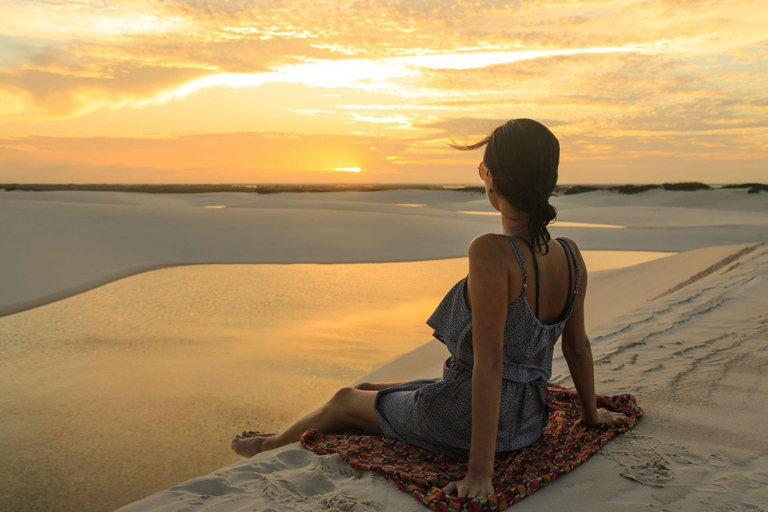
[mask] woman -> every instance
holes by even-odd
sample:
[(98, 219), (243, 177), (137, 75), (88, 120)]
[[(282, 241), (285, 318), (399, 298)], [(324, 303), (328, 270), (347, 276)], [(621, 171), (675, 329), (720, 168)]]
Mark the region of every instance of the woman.
[[(546, 227), (557, 215), (548, 200), (556, 186), (559, 161), (559, 142), (549, 129), (532, 119), (517, 119), (506, 122), (481, 141), (468, 147), (451, 143), (455, 149), (472, 150), (488, 145), (478, 169), (491, 205), (501, 213), (503, 234), (486, 233), (473, 239), (468, 248), (469, 274), (450, 289), (426, 324), (434, 328), (433, 336), (445, 343), (452, 355), (444, 362), (443, 378), (381, 383), (364, 382), (356, 386), (339, 389), (327, 403), (279, 434), (247, 431), (233, 439), (232, 448), (245, 458), (298, 440), (310, 427), (330, 432), (352, 428), (399, 439), (437, 453), (469, 459), (467, 476), (444, 487), (445, 492), (471, 497), (495, 494), (491, 480), (495, 455), (524, 447), (538, 440), (550, 414), (546, 395), (555, 341), (562, 335), (562, 349), (582, 405), (582, 421), (592, 428), (627, 418), (622, 414), (596, 407), (592, 355), (584, 324), (584, 305), (588, 276), (581, 254), (573, 239), (562, 237), (552, 244)], [(522, 250), (515, 239), (522, 241), (527, 250)], [(529, 287), (529, 269), (535, 270)]]

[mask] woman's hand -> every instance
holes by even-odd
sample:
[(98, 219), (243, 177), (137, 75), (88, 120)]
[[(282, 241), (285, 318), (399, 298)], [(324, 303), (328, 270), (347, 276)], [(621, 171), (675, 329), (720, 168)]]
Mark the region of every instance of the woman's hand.
[(491, 477), (476, 473), (468, 472), (464, 479), (452, 482), (442, 489), (442, 490), (448, 494), (455, 492), (457, 497), (487, 497), (495, 494)]
[(617, 413), (604, 408), (598, 408), (596, 416), (591, 418), (584, 416), (583, 421), (588, 427), (592, 428), (597, 427), (601, 427), (606, 425), (615, 426), (629, 419), (624, 413)]

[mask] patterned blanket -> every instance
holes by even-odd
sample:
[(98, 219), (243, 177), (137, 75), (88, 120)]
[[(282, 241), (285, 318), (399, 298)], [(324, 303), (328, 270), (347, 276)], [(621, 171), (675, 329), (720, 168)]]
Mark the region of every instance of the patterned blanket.
[(352, 429), (329, 434), (316, 429), (306, 430), (301, 439), (302, 446), (319, 454), (337, 453), (353, 467), (363, 470), (373, 470), (396, 482), (398, 489), (411, 494), (430, 509), (440, 512), (469, 511), (498, 511), (506, 509), (556, 478), (582, 464), (614, 437), (633, 428), (644, 413), (632, 395), (622, 394), (611, 396), (596, 395), (598, 407), (624, 413), (630, 420), (616, 427), (589, 428), (581, 422), (579, 400), (576, 392), (552, 383), (548, 383), (548, 398), (552, 413), (540, 439), (527, 447), (504, 454), (497, 454), (492, 481), (496, 493), (488, 497), (459, 497), (445, 493), (442, 488), (452, 481), (463, 479), (466, 474), (468, 460), (442, 456), (401, 441), (379, 435), (371, 435)]

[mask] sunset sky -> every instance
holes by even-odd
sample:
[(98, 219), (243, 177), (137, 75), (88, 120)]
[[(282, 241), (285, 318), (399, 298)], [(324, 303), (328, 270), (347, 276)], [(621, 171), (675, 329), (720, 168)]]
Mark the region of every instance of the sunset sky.
[(405, 0), (352, 2), (211, 0), (207, 1), (63, 1), (0, 0), (0, 183), (480, 183), (476, 168), (483, 151), (461, 152), (447, 146), (448, 141), (475, 142), (509, 118), (533, 118), (548, 126), (561, 142), (559, 183), (768, 182), (768, 1), (492, 1)]

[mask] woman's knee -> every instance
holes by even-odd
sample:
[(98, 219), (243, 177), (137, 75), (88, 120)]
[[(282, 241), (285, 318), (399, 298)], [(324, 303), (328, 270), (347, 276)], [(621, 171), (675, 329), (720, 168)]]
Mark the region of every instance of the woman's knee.
[(353, 393), (357, 391), (358, 388), (346, 386), (348, 387), (343, 387), (336, 391), (336, 392), (327, 404), (329, 408), (335, 411), (341, 410), (345, 408), (349, 402), (349, 398)]
[(366, 381), (365, 381), (353, 386), (357, 389), (362, 390), (374, 390), (375, 387), (374, 387), (373, 383)]

